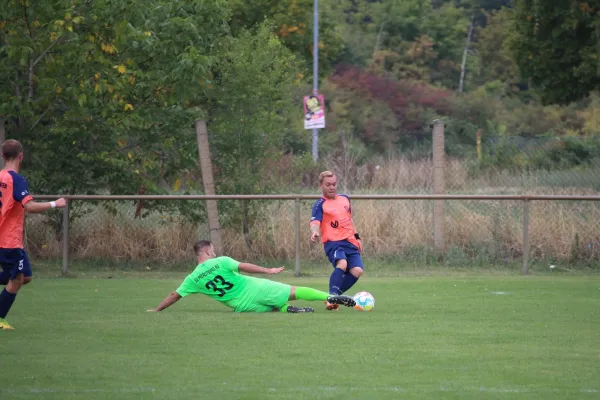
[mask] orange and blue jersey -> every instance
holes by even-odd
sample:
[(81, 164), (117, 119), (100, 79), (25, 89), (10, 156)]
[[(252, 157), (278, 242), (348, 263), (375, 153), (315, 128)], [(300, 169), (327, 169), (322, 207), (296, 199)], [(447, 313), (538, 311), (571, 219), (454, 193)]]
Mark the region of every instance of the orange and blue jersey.
[(350, 201), (348, 195), (337, 195), (335, 199), (328, 199), (324, 197), (316, 201), (312, 209), (311, 225), (318, 224), (320, 225), (322, 241), (325, 245), (330, 242), (334, 242), (347, 241), (358, 248), (358, 242), (355, 237), (355, 232), (352, 219), (352, 211)]
[(23, 236), (24, 214), (25, 214), (24, 205), (33, 199), (29, 192), (28, 186), (24, 177), (13, 171), (4, 169), (0, 171), (0, 248), (5, 249), (23, 249)]

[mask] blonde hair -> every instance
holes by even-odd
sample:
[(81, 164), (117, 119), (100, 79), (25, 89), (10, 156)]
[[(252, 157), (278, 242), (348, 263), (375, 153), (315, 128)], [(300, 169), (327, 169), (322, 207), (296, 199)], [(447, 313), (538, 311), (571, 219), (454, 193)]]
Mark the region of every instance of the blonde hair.
[(336, 175), (331, 171), (324, 171), (320, 173), (319, 178), (319, 184), (321, 185), (323, 182), (325, 178), (331, 177), (335, 177)]

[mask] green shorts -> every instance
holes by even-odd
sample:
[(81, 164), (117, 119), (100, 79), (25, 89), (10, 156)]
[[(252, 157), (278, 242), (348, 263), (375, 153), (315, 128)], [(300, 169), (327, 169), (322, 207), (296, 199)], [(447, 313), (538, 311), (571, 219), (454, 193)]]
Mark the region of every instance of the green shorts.
[(252, 287), (253, 295), (251, 299), (244, 304), (241, 304), (233, 310), (236, 312), (257, 312), (261, 313), (279, 311), (289, 300), (291, 292), (291, 287), (290, 285), (264, 279), (266, 280), (259, 285)]

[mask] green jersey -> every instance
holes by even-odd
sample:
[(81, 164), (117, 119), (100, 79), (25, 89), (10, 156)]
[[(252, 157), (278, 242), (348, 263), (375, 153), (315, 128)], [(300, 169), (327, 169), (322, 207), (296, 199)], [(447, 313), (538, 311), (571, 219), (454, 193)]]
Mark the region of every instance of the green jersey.
[[(206, 295), (237, 311), (244, 311), (250, 309), (255, 305), (263, 302), (264, 293), (274, 285), (283, 285), (273, 281), (243, 275), (239, 273), (239, 262), (231, 258), (223, 256), (207, 260), (203, 263), (198, 265), (192, 273), (188, 275), (176, 291), (182, 297), (198, 293)], [(280, 303), (282, 298), (285, 303), (289, 294), (289, 286), (285, 284), (283, 290), (278, 286), (276, 306)]]

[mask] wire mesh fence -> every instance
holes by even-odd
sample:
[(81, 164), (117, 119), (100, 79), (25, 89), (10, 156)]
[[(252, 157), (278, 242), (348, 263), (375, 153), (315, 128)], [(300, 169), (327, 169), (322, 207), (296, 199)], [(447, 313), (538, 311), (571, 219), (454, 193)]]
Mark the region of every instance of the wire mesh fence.
[[(600, 186), (600, 139), (575, 137), (541, 137), (499, 136), (484, 136), (479, 146), (474, 139), (472, 144), (453, 145), (450, 139), (446, 141), (445, 186), (448, 193), (496, 194), (582, 194), (599, 193)], [(327, 164), (341, 176), (340, 182), (343, 188), (353, 193), (433, 193), (433, 167), (431, 151), (413, 150), (409, 149), (402, 153), (387, 157), (382, 157), (358, 166), (351, 154), (345, 154), (328, 160)]]
[[(446, 239), (444, 252), (440, 253), (434, 246), (433, 200), (396, 200), (356, 199), (353, 204), (356, 225), (363, 239), (366, 270), (372, 275), (393, 275), (407, 270), (434, 267), (454, 268), (473, 267), (509, 269), (520, 269), (525, 250), (525, 228), (530, 242), (530, 261), (549, 265), (576, 265), (595, 266), (600, 264), (600, 201), (533, 201), (530, 206), (529, 227), (524, 225), (524, 202), (520, 200), (445, 200)], [(208, 227), (202, 218), (203, 200), (175, 200), (155, 201), (139, 212), (139, 202), (117, 200), (97, 202), (74, 200), (70, 216), (68, 245), (70, 267), (86, 266), (162, 270), (190, 268), (196, 263), (192, 248), (197, 239), (210, 239)], [(282, 264), (293, 271), (296, 254), (296, 203), (292, 200), (220, 200), (219, 204), (225, 254), (237, 259), (269, 265)], [(32, 262), (53, 262), (59, 265), (62, 254), (62, 221), (59, 213), (28, 216), (26, 227), (26, 246)], [(311, 244), (309, 226), (313, 200), (300, 200), (300, 220), (299, 255), (302, 274), (325, 276), (332, 270), (320, 243)]]
[[(515, 268), (522, 262), (525, 270), (529, 261), (552, 265), (560, 264), (597, 266), (600, 261), (600, 196), (591, 201), (539, 199), (530, 204), (522, 196), (597, 196), (600, 190), (600, 140), (595, 138), (565, 137), (478, 136), (471, 144), (455, 145), (451, 137), (444, 142), (443, 124), (436, 120), (438, 145), (434, 151), (441, 168), (434, 168), (431, 155), (410, 153), (359, 165), (347, 150), (325, 162), (338, 176), (340, 191), (351, 194), (356, 225), (363, 239), (365, 261), (374, 275), (400, 272), (404, 268), (480, 266), (484, 267)], [(56, 209), (44, 215), (28, 216), (26, 220), (26, 247), (33, 261), (57, 261), (68, 253), (71, 264), (158, 269), (188, 267), (196, 261), (191, 249), (197, 240), (211, 238), (203, 199), (157, 197), (142, 199), (138, 197), (92, 199), (79, 196), (71, 204), (67, 215)], [(291, 195), (257, 199), (232, 196), (219, 200), (218, 205), (224, 254), (242, 260), (293, 265), (306, 274), (326, 275), (331, 270), (321, 244), (310, 243), (308, 227), (316, 184), (313, 163), (308, 173), (300, 171), (289, 157), (283, 157), (265, 178), (272, 185), (289, 189), (290, 182), (300, 182), (299, 192), (310, 190), (311, 196)], [(470, 194), (480, 198), (447, 198), (443, 215), (444, 247), (440, 248), (440, 217), (435, 221), (434, 202), (419, 195), (433, 193)], [(407, 195), (414, 198), (376, 199), (377, 194)], [(439, 184), (434, 191), (434, 180)]]

